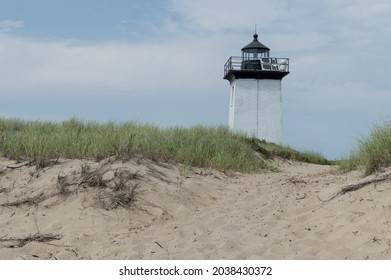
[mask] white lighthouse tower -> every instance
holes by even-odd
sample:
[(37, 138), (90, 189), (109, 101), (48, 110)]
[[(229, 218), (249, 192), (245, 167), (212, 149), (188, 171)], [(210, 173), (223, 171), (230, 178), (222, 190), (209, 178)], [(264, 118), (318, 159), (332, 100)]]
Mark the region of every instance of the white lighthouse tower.
[(232, 131), (245, 133), (249, 136), (265, 140), (269, 142), (282, 143), (282, 99), (281, 84), (282, 78), (289, 74), (289, 58), (274, 58), (270, 57), (270, 49), (258, 41), (258, 35), (254, 33), (252, 42), (241, 49), (242, 53), (242, 57), (230, 57), (224, 67), (224, 79), (228, 80), (231, 86), (229, 116), (229, 126)]

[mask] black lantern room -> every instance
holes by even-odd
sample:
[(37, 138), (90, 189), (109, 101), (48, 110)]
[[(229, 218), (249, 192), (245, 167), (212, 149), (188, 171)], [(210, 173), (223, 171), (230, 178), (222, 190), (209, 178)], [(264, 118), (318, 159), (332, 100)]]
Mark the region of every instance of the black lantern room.
[(253, 41), (241, 49), (242, 53), (242, 57), (231, 56), (224, 66), (224, 79), (230, 80), (240, 78), (270, 79), (281, 79), (289, 74), (289, 58), (282, 58), (270, 57), (270, 49), (258, 41), (258, 34), (253, 34)]
[(258, 59), (261, 57), (269, 57), (270, 49), (258, 41), (258, 35), (254, 33), (253, 38), (254, 38), (252, 42), (241, 49), (242, 53), (242, 58), (244, 61), (247, 60), (251, 60)]

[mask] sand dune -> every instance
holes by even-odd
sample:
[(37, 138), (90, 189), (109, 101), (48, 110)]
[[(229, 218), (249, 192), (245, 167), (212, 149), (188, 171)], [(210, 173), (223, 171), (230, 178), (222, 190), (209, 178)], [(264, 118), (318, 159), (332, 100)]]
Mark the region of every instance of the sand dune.
[(39, 170), (4, 159), (0, 159), (0, 259), (389, 259), (391, 248), (391, 186), (387, 169), (381, 174), (365, 177), (359, 172), (340, 173), (332, 167), (285, 161), (274, 161), (280, 172), (264, 171), (254, 174), (246, 174), (194, 168), (190, 170), (180, 166), (153, 163), (145, 160), (124, 162), (106, 160), (99, 163), (79, 160), (62, 160), (51, 166)]

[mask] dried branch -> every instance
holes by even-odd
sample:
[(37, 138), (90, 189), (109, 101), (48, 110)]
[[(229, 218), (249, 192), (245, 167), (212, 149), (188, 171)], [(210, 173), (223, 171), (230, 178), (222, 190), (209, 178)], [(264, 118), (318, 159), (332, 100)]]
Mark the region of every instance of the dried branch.
[(0, 238), (0, 243), (9, 243), (11, 244), (6, 244), (5, 247), (12, 248), (19, 248), (25, 246), (27, 243), (32, 242), (38, 242), (42, 243), (47, 242), (54, 240), (60, 240), (61, 236), (60, 235), (48, 234), (40, 234), (38, 233), (31, 236), (31, 235), (27, 237), (21, 238)]
[(44, 192), (42, 192), (36, 196), (24, 198), (23, 199), (12, 202), (8, 202), (1, 204), (0, 205), (0, 206), (9, 207), (16, 207), (22, 205), (38, 205), (38, 204), (46, 199), (45, 195), (44, 197)]
[(351, 192), (359, 190), (369, 185), (378, 183), (389, 180), (391, 179), (391, 174), (387, 174), (377, 178), (376, 178), (358, 183), (349, 185), (342, 188), (336, 193), (334, 194), (329, 198), (325, 200), (322, 200), (318, 195), (318, 199), (322, 202), (328, 202), (332, 200), (349, 192)]

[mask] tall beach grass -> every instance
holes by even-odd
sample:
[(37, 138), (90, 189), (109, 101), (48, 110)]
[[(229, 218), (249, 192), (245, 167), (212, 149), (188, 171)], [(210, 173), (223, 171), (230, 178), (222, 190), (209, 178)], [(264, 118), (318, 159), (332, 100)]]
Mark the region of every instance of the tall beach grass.
[(299, 151), (288, 146), (275, 144), (273, 143), (269, 143), (265, 141), (254, 138), (246, 140), (251, 142), (254, 146), (254, 149), (258, 151), (262, 154), (267, 158), (281, 158), (294, 161), (310, 163), (322, 165), (333, 165), (334, 162), (327, 160), (321, 153), (312, 151)]
[(318, 153), (299, 152), (289, 148), (265, 142), (239, 134), (233, 133), (225, 126), (206, 127), (198, 126), (187, 128), (178, 127), (163, 129), (151, 124), (139, 124), (131, 122), (120, 123), (110, 122), (104, 124), (82, 121), (74, 118), (60, 123), (41, 121), (24, 121), (17, 119), (8, 119), (0, 118), (0, 156), (18, 160), (27, 160), (34, 163), (39, 167), (45, 166), (51, 160), (61, 158), (103, 159), (111, 156), (115, 156), (122, 159), (128, 159), (138, 155), (152, 160), (184, 164), (189, 166), (208, 167), (223, 170), (233, 170), (249, 172), (268, 167), (265, 159), (272, 157), (278, 157), (321, 164), (328, 164), (327, 160)]
[(343, 159), (340, 163), (341, 167), (346, 170), (350, 170), (354, 169), (363, 168), (365, 175), (368, 175), (378, 171), (380, 171), (384, 168), (391, 166), (391, 123), (389, 122), (381, 126), (379, 125), (374, 126), (369, 137), (364, 138), (359, 141), (357, 146), (350, 155)]
[(265, 163), (256, 156), (251, 146), (244, 141), (242, 136), (231, 133), (226, 127), (219, 126), (210, 128), (199, 126), (187, 129), (181, 127), (162, 129), (154, 125), (147, 124), (143, 125), (130, 122), (122, 123), (111, 122), (103, 124), (81, 121), (77, 119), (72, 119), (59, 123), (36, 121), (23, 121), (16, 119), (0, 119), (0, 155), (12, 159), (26, 159), (34, 162), (39, 166), (43, 166), (50, 160), (58, 158), (82, 158), (101, 159), (112, 156), (116, 156), (120, 158), (128, 158), (139, 155), (152, 160), (186, 164), (190, 166), (209, 167), (220, 169), (227, 169), (243, 171), (252, 171), (264, 167)]

